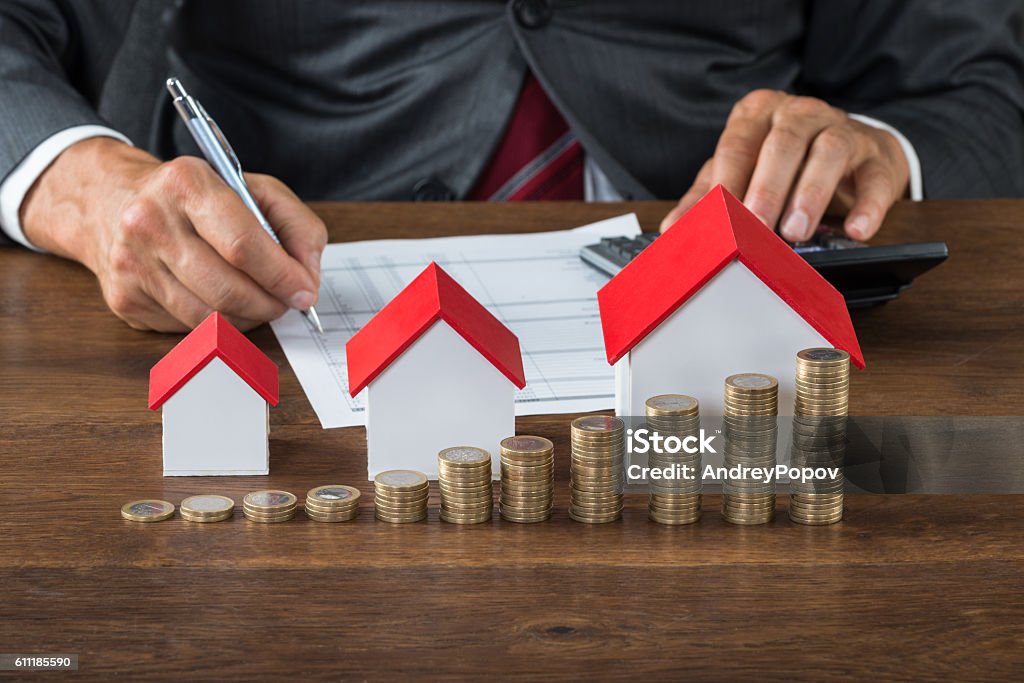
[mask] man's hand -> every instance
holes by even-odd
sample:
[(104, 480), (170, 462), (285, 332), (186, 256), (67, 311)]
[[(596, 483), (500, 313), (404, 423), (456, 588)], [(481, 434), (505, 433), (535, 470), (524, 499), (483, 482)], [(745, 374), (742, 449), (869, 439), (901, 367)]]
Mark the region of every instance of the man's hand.
[(778, 225), (781, 235), (794, 243), (810, 238), (829, 206), (847, 212), (844, 225), (848, 237), (864, 241), (876, 233), (888, 208), (908, 191), (909, 167), (898, 141), (891, 134), (850, 119), (846, 113), (814, 98), (793, 96), (775, 90), (755, 90), (735, 104), (712, 157), (701, 168), (694, 183), (661, 224), (662, 232), (709, 190), (720, 182), (770, 227)]
[(35, 184), (21, 207), (23, 231), (32, 243), (53, 253), (82, 262), (97, 275), (105, 300), (113, 312), (137, 330), (186, 331), (199, 323), (214, 309), (246, 329), (281, 316), (288, 308), (305, 309), (315, 303), (319, 285), (320, 257), (326, 243), (326, 227), (283, 183), (267, 175), (247, 174), (248, 185), (285, 248), (277, 246), (235, 194), (202, 159), (186, 156), (164, 163), (142, 151), (110, 138), (96, 138), (77, 143), (60, 155)]

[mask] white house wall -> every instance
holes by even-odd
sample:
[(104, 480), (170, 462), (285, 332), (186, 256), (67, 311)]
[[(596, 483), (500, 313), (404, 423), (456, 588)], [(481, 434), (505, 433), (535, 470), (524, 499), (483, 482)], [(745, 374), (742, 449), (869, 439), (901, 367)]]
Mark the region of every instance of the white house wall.
[(444, 322), (437, 322), (367, 387), (367, 418), (368, 468), (370, 478), (387, 469), (412, 469), (422, 471), (432, 478), (437, 477), (437, 453), (443, 448), (460, 445), (476, 446), (487, 449), (492, 455), (494, 478), (500, 477), (499, 442), (515, 433), (514, 385), (487, 360)]
[(617, 399), (619, 414), (645, 415), (645, 399), (657, 394), (680, 393), (692, 395), (700, 400), (702, 415), (721, 415), (723, 407), (723, 383), (728, 375), (745, 372), (770, 374), (779, 380), (779, 411), (781, 415), (793, 415), (795, 354), (803, 348), (831, 345), (739, 261), (735, 261), (723, 269), (697, 293), (635, 347), (617, 370), (617, 392), (625, 398)]
[(164, 476), (209, 475), (252, 475), (268, 473), (267, 402), (219, 358), (215, 358), (165, 403), (163, 409)]

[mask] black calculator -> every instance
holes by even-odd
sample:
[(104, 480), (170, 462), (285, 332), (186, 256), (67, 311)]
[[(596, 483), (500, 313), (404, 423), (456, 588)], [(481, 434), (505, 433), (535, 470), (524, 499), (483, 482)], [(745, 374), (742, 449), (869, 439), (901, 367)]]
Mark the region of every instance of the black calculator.
[[(948, 256), (948, 248), (945, 242), (912, 243), (895, 245), (871, 246), (837, 235), (830, 229), (822, 227), (810, 241), (795, 245), (794, 250), (800, 255), (843, 295), (849, 308), (862, 308), (883, 304), (898, 297), (902, 291), (911, 285), (916, 277), (942, 263)], [(642, 233), (635, 237), (620, 237), (602, 238), (601, 242), (583, 247), (580, 254), (582, 260), (610, 276), (614, 276), (639, 253), (656, 239), (659, 233)]]

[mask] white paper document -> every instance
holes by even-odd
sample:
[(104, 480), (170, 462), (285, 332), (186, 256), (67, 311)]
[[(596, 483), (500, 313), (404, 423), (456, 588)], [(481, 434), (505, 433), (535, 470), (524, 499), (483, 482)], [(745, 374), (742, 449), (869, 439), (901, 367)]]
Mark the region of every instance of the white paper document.
[[(327, 334), (321, 337), (297, 311), (290, 311), (271, 326), (324, 428), (363, 425), (364, 417), (363, 394), (355, 398), (349, 396), (345, 352), (347, 340), (431, 262), (435, 261), (519, 337), (528, 386), (516, 394), (516, 415), (580, 412), (614, 407), (614, 372), (606, 359), (595, 293), (608, 278), (580, 260), (579, 249), (606, 236), (635, 236), (640, 230), (636, 216), (628, 214), (572, 230), (539, 233), (402, 240), (382, 240), (328, 245), (323, 255), (320, 296), (316, 308)], [(429, 406), (430, 410), (443, 410), (445, 406)]]

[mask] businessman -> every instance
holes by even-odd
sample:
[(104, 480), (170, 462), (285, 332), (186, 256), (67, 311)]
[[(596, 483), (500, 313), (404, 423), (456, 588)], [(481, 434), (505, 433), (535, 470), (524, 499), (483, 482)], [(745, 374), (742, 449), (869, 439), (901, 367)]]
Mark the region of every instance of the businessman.
[[(892, 203), (899, 198), (1024, 195), (1024, 66), (1019, 39), (1023, 16), (1019, 0), (942, 3), (925, 0), (872, 0), (835, 2), (723, 0), (712, 3), (522, 0), (348, 2), (263, 0), (153, 2), (148, 0), (8, 0), (0, 5), (0, 228), (16, 242), (82, 262), (95, 273), (109, 307), (134, 328), (170, 331), (188, 329), (216, 308), (246, 328), (315, 302), (325, 229), (299, 199), (441, 200), (682, 198), (663, 224), (664, 228), (714, 184), (722, 183), (789, 241), (805, 240), (826, 210), (843, 213), (846, 233), (859, 240), (873, 236)], [(178, 75), (218, 121), (249, 170), (252, 189), (288, 251), (278, 249), (234, 195), (201, 159), (166, 99), (154, 97), (169, 74)]]

